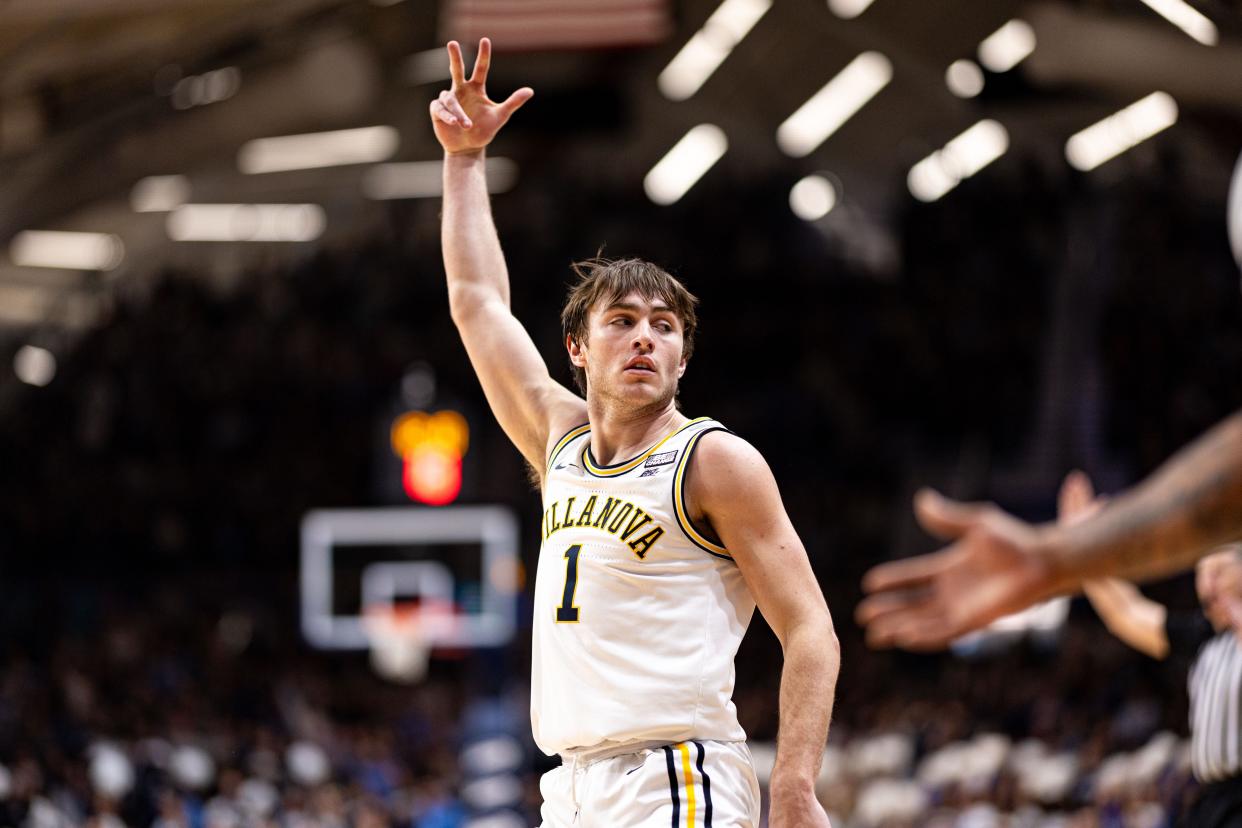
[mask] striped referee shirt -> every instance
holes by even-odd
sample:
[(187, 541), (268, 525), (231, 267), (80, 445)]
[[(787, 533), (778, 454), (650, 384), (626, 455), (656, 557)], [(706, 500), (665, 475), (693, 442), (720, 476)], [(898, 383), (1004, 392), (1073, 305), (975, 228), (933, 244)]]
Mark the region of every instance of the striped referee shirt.
[[(1205, 618), (1198, 616), (1197, 637), (1202, 644), (1190, 672), (1188, 681), (1190, 704), (1191, 762), (1194, 776), (1202, 782), (1215, 782), (1242, 774), (1242, 643), (1232, 629), (1214, 635)], [(1183, 641), (1188, 630), (1182, 629)]]

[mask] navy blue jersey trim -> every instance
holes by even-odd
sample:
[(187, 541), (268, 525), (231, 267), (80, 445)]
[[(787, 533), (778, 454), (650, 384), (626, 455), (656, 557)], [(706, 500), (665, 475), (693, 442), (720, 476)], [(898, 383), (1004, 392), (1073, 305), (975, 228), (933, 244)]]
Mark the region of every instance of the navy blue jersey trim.
[(670, 786), (672, 805), (672, 809), (671, 828), (679, 828), (680, 822), (680, 799), (675, 766), (672, 749), (669, 745), (662, 748), (666, 755), (666, 760)]
[[(685, 493), (685, 487), (688, 476), (688, 468), (699, 442), (703, 436), (714, 431), (721, 431), (732, 434), (730, 430), (720, 424), (704, 429), (692, 437), (684, 450), (680, 463), (685, 466), (687, 473), (681, 476), (679, 489), (678, 475), (674, 474), (672, 495), (674, 499), (674, 516), (676, 519), (676, 504), (679, 499), (682, 504), (686, 504)], [(734, 560), (731, 555), (722, 554), (704, 545), (698, 540), (682, 525), (681, 520), (677, 519), (678, 526), (686, 537), (697, 547), (715, 557), (730, 561)], [(686, 509), (686, 521), (692, 524), (688, 509)]]
[[(572, 441), (565, 442), (566, 438), (575, 431), (591, 424), (587, 422), (576, 425), (563, 433), (553, 444), (553, 452), (546, 464), (546, 468), (551, 468), (555, 462), (560, 453), (564, 451)], [(588, 431), (583, 433), (589, 433), (589, 429)]]
[(703, 744), (696, 741), (692, 743), (697, 747), (697, 767), (701, 778), (705, 802), (704, 823), (705, 828), (711, 828), (713, 808), (711, 796), (710, 779), (708, 773), (704, 770), (705, 749)]
[(658, 443), (626, 460), (609, 465), (604, 465), (596, 462), (588, 444), (585, 451), (585, 457), (588, 462), (584, 466), (587, 472), (593, 476), (599, 477), (604, 475), (595, 474), (592, 470), (592, 466), (602, 472), (612, 471), (635, 461), (650, 453), (659, 446), (671, 440), (693, 426), (709, 421), (706, 417), (692, 420), (676, 431), (661, 439)]

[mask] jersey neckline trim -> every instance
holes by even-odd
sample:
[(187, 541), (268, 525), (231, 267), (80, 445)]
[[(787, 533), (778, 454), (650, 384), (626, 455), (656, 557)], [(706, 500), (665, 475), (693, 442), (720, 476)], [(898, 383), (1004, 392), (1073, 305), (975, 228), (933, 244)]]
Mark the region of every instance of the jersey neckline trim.
[(601, 465), (595, 462), (588, 442), (583, 454), (583, 466), (589, 474), (598, 477), (615, 477), (626, 473), (636, 468), (668, 441), (679, 434), (692, 427), (710, 421), (710, 417), (701, 417), (692, 420), (671, 432), (654, 445), (635, 457), (623, 462), (611, 465)]

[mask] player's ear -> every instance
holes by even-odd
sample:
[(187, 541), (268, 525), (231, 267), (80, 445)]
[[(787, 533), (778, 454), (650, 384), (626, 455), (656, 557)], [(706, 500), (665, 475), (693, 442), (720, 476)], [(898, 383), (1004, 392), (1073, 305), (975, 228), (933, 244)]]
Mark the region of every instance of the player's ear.
[(688, 362), (687, 358), (683, 356), (679, 363), (678, 372), (678, 379), (682, 378), (686, 370)]
[(582, 346), (576, 341), (572, 335), (567, 335), (565, 343), (572, 364), (576, 366), (585, 368), (586, 362)]

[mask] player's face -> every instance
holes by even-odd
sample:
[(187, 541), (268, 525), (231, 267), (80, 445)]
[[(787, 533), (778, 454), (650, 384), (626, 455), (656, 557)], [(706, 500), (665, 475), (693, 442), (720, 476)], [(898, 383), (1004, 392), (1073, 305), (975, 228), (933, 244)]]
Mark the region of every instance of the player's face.
[(683, 355), (683, 327), (680, 319), (664, 301), (657, 298), (650, 299), (634, 292), (606, 306), (591, 308), (587, 343), (580, 347), (570, 343), (570, 353), (574, 363), (586, 369), (589, 387), (594, 392), (642, 406), (665, 404), (675, 396), (677, 384), (685, 369)]
[(1196, 589), (1206, 616), (1216, 630), (1223, 630), (1231, 625), (1231, 620), (1225, 607), (1226, 601), (1242, 601), (1242, 560), (1234, 550), (1215, 553), (1204, 557), (1196, 567)]

